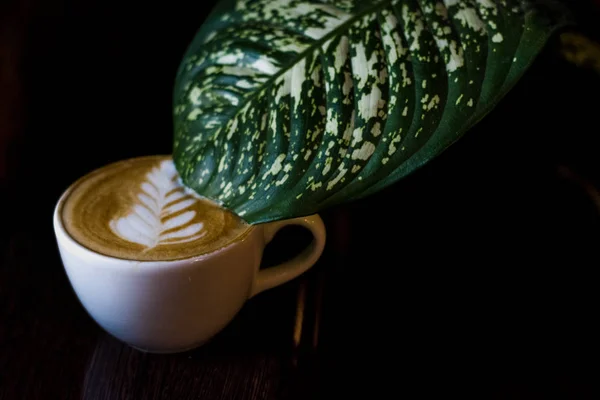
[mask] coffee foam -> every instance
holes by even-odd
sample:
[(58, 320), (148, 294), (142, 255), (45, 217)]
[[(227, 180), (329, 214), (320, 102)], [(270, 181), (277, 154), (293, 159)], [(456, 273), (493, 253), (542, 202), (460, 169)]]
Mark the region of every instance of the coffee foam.
[(61, 211), (62, 219), (68, 234), (83, 246), (102, 254), (119, 258), (143, 261), (170, 260), (192, 257), (214, 251), (244, 237), (251, 228), (241, 218), (189, 190), (182, 185), (172, 160), (169, 156), (150, 156), (121, 161), (96, 170), (77, 181), (70, 190)]

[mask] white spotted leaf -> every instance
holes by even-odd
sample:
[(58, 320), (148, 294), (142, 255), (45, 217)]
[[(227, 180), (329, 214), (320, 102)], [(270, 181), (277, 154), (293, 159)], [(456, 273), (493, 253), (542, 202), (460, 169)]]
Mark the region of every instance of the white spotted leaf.
[(136, 199), (139, 203), (133, 204), (129, 213), (122, 217), (112, 220), (109, 224), (112, 231), (124, 240), (142, 245), (148, 250), (162, 244), (188, 242), (202, 237), (205, 233), (202, 223), (191, 223), (196, 215), (195, 210), (186, 210), (199, 200), (185, 193), (184, 187), (177, 180), (178, 176), (172, 161), (166, 160), (149, 172), (146, 177), (146, 181), (141, 184)]
[(204, 196), (215, 200), (253, 224), (311, 214), (335, 204), (366, 196), (394, 183), (437, 156), (489, 112), (524, 73), (554, 31), (568, 22), (553, 1), (499, 0), (352, 0), (308, 1), (280, 0), (228, 0), (220, 2), (199, 30), (183, 58), (177, 74), (174, 91), (174, 161), (185, 185)]

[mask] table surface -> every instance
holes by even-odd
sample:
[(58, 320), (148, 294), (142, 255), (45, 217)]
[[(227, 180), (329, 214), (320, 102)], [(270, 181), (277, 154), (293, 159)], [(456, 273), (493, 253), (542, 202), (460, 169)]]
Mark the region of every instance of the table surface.
[[(592, 70), (579, 70), (558, 57), (555, 47), (546, 50), (518, 86), (471, 132), (428, 165), (396, 185), (366, 199), (323, 211), (329, 239), (321, 261), (302, 277), (251, 299), (227, 328), (200, 349), (173, 355), (142, 354), (106, 334), (85, 312), (73, 292), (62, 267), (50, 224), (55, 201), (70, 182), (92, 169), (118, 159), (170, 151), (170, 135), (150, 134), (170, 130), (170, 83), (151, 80), (172, 73), (195, 23), (192, 11), (178, 24), (173, 9), (164, 13), (172, 28), (156, 34), (151, 19), (137, 19), (133, 8), (115, 16), (98, 2), (74, 2), (65, 12), (40, 14), (27, 40), (38, 44), (24, 57), (24, 106), (19, 133), (8, 153), (8, 176), (0, 186), (4, 214), (0, 276), (0, 399), (288, 399), (343, 398), (352, 393), (373, 398), (397, 396), (424, 397), (473, 394), (481, 398), (597, 398), (599, 349), (597, 260), (600, 241), (598, 131), (600, 80)], [(284, 230), (266, 250), (266, 265), (292, 254), (308, 240), (305, 231)], [(136, 61), (157, 53), (160, 60), (138, 70)], [(79, 101), (83, 82), (92, 82), (85, 101)], [(91, 13), (102, 15), (109, 23), (92, 22)], [(157, 101), (132, 101), (132, 93)], [(138, 119), (134, 115), (154, 115), (157, 119)]]

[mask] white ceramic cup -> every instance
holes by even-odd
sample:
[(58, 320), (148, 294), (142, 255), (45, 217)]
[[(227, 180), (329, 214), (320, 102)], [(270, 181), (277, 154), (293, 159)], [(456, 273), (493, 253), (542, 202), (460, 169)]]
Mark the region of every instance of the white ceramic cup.
[[(322, 253), (325, 243), (326, 231), (321, 218), (317, 215), (255, 225), (244, 238), (213, 252), (186, 259), (167, 261), (138, 261), (121, 259), (100, 254), (79, 244), (66, 231), (61, 218), (62, 205), (69, 193), (68, 188), (55, 206), (53, 222), (58, 247), (63, 264), (73, 289), (84, 307), (91, 316), (104, 330), (135, 348), (148, 352), (167, 353), (183, 351), (198, 347), (222, 330), (233, 318), (249, 298), (263, 291), (286, 282), (300, 275), (314, 265)], [(311, 244), (296, 257), (280, 265), (260, 270), (263, 249), (272, 239), (277, 231), (287, 225), (300, 225), (310, 230), (314, 238)]]

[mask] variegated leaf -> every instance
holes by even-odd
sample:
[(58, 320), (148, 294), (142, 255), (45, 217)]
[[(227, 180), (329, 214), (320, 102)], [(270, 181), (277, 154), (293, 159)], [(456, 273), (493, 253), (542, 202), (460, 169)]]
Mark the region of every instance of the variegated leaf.
[(371, 194), (399, 180), (439, 154), (489, 111), (513, 86), (543, 46), (550, 34), (565, 22), (551, 8), (521, 0), (418, 0), (344, 1), (242, 0), (221, 2), (201, 28), (186, 53), (178, 72), (174, 94), (174, 160), (185, 185), (216, 201), (253, 223), (311, 214), (331, 205)]

